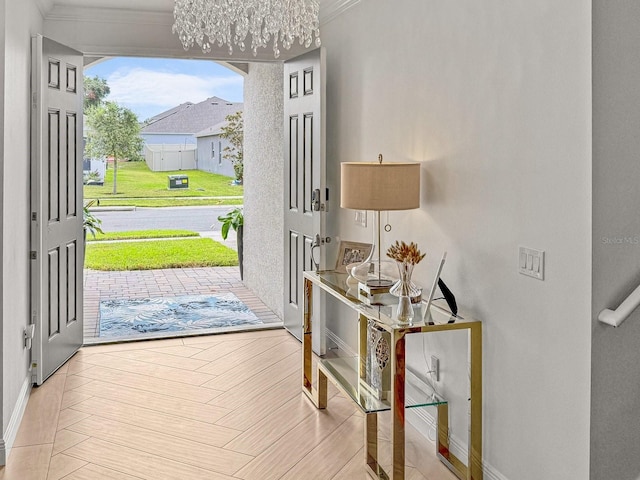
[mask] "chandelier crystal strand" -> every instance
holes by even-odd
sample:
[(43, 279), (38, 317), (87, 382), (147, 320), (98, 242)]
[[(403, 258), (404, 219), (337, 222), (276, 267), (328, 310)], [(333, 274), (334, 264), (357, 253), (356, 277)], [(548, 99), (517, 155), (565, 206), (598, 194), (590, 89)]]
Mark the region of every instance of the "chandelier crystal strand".
[(319, 0), (175, 0), (174, 11), (175, 22), (172, 28), (173, 33), (177, 34), (186, 51), (197, 44), (204, 53), (210, 53), (212, 45), (216, 44), (220, 47), (226, 45), (231, 56), (235, 45), (243, 52), (247, 47), (247, 36), (251, 35), (251, 51), (255, 57), (259, 48), (266, 48), (268, 44), (272, 43), (275, 58), (279, 58), (281, 46), (288, 51), (298, 37), (299, 44), (308, 48), (313, 43), (320, 47), (319, 12)]

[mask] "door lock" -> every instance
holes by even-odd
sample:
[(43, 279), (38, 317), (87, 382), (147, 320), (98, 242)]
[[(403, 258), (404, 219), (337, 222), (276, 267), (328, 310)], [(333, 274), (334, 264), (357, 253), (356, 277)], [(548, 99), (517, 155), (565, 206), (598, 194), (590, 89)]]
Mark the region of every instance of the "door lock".
[(325, 205), (321, 203), (321, 193), (320, 189), (315, 189), (312, 191), (311, 200), (311, 209), (314, 211), (325, 211)]

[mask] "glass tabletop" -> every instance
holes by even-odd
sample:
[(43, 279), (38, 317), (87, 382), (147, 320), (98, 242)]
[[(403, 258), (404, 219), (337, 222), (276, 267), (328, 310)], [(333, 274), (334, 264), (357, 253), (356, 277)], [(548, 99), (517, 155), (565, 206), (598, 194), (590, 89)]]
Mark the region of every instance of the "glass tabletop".
[(422, 301), (413, 305), (414, 311), (414, 319), (409, 323), (398, 322), (396, 314), (397, 298), (389, 294), (377, 295), (373, 304), (358, 282), (347, 274), (334, 271), (323, 271), (319, 272), (305, 271), (304, 276), (326, 291), (364, 315), (392, 329), (397, 328), (424, 327), (435, 325), (457, 324), (475, 322), (459, 316), (455, 316), (442, 304), (432, 302), (428, 313), (426, 309), (426, 302)]

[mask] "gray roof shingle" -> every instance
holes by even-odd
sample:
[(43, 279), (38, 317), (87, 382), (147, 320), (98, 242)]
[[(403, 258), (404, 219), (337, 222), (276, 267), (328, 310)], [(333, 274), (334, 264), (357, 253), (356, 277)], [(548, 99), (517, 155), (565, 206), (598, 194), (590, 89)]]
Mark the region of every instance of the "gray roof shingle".
[(196, 104), (187, 102), (157, 115), (149, 119), (140, 131), (143, 133), (167, 133), (194, 134), (202, 131), (214, 125), (224, 122), (227, 115), (233, 114), (243, 109), (243, 103), (239, 102), (230, 102), (215, 96)]

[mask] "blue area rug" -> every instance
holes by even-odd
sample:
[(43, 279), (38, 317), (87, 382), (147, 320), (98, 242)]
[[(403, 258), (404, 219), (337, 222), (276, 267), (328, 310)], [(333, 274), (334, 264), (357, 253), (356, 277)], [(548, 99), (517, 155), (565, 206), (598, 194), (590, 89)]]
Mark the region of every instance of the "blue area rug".
[(225, 293), (214, 296), (204, 295), (135, 299), (104, 300), (100, 302), (100, 338), (162, 337), (180, 334), (201, 334), (212, 333), (221, 329), (228, 330), (235, 330), (247, 325), (261, 325), (262, 321), (242, 302), (232, 293)]

